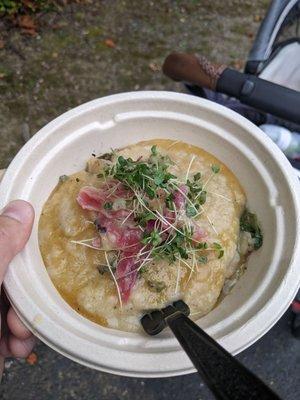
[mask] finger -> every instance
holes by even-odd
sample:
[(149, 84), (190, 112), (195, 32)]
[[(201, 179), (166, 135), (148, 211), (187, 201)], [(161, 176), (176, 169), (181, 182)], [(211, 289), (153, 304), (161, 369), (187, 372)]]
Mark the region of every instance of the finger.
[(5, 208), (0, 216), (0, 283), (2, 282), (8, 265), (14, 256), (21, 251), (29, 238), (32, 227), (34, 216), (34, 212), (32, 207), (28, 202), (20, 200), (10, 202)]
[(11, 333), (16, 337), (19, 339), (25, 339), (29, 338), (32, 334), (29, 329), (26, 328), (21, 321), (17, 315), (13, 308), (10, 308), (7, 315), (7, 323)]
[(36, 341), (35, 337), (32, 336), (24, 340), (21, 340), (12, 335), (10, 335), (8, 339), (8, 341), (9, 349), (13, 357), (25, 358), (26, 357), (31, 353)]

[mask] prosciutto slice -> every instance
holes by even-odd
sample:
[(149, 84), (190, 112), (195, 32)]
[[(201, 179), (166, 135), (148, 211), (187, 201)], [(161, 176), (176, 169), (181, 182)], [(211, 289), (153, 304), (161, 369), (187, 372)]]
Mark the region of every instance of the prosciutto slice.
[[(143, 263), (149, 254), (151, 247), (143, 249), (144, 245), (141, 242), (144, 233), (136, 226), (132, 211), (121, 207), (126, 207), (125, 200), (133, 197), (133, 192), (129, 190), (119, 181), (111, 179), (99, 188), (88, 186), (82, 188), (77, 197), (77, 202), (83, 209), (97, 212), (97, 218), (95, 223), (99, 233), (99, 238), (94, 238), (93, 245), (100, 248), (101, 246), (110, 250), (119, 250), (120, 254), (115, 274), (123, 303), (128, 301), (131, 292), (136, 282), (139, 268)], [(161, 239), (165, 241), (172, 230), (172, 224), (176, 224), (176, 219), (177, 211), (181, 211), (185, 209), (186, 203), (186, 196), (189, 190), (186, 185), (181, 185), (178, 189), (173, 192), (176, 211), (163, 208), (163, 220), (157, 221), (155, 217), (147, 222), (145, 231), (149, 233), (154, 230), (157, 225), (158, 229), (163, 230)], [(206, 232), (194, 222), (192, 222), (194, 229), (193, 237), (195, 241), (203, 241), (206, 236)], [(165, 203), (165, 195), (161, 190), (160, 197), (161, 203)], [(105, 205), (108, 202), (112, 203), (108, 209)]]
[(102, 185), (99, 189), (91, 186), (86, 186), (81, 189), (78, 194), (77, 199), (78, 204), (84, 209), (92, 211), (98, 211), (102, 210), (105, 203), (108, 202), (112, 202), (117, 199), (122, 198), (127, 199), (131, 198), (133, 194), (131, 190), (127, 190), (127, 188), (121, 183), (115, 180), (109, 180), (106, 184)]
[(186, 196), (188, 192), (188, 186), (184, 185), (180, 185), (178, 189), (173, 192), (174, 199), (174, 203), (176, 207), (177, 210), (180, 210), (184, 208), (186, 204), (187, 201)]
[(192, 220), (192, 225), (194, 230), (193, 235), (193, 239), (198, 242), (203, 242), (206, 238), (207, 240), (207, 232), (197, 224), (193, 221)]
[(131, 222), (127, 220), (129, 222), (122, 225), (113, 215), (109, 218), (100, 212), (97, 221), (101, 228), (105, 230), (105, 235), (109, 242), (112, 248), (123, 250), (120, 255), (120, 260), (116, 268), (116, 277), (120, 291), (121, 297), (123, 302), (127, 302), (129, 298), (132, 289), (136, 282), (138, 272), (138, 268), (142, 259), (137, 260), (136, 256), (142, 247), (141, 241), (142, 233), (140, 229), (135, 227), (130, 226)]
[(142, 237), (142, 231), (138, 228), (133, 225), (132, 221), (125, 221), (129, 223), (122, 224), (121, 220), (114, 217), (112, 212), (112, 216), (108, 217), (106, 213), (99, 212), (98, 217), (96, 221), (96, 225), (98, 229), (100, 234), (105, 234), (110, 244), (111, 248), (121, 250), (125, 250), (129, 248), (133, 250), (140, 246), (140, 242)]
[(138, 268), (140, 265), (140, 261), (137, 262), (135, 253), (127, 252), (122, 252), (121, 256), (121, 260), (118, 264), (116, 270), (116, 277), (118, 284), (121, 296), (123, 302), (127, 302), (130, 296), (131, 291), (135, 284), (137, 279), (138, 272)]
[(86, 186), (81, 189), (78, 194), (77, 199), (78, 204), (84, 209), (92, 211), (98, 211), (102, 208), (106, 198), (104, 192), (99, 189), (96, 188), (91, 186)]

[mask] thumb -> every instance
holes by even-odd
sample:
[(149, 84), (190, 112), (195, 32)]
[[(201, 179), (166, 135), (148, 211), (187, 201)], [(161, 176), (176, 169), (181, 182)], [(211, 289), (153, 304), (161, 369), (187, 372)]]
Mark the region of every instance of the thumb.
[(34, 218), (34, 211), (32, 207), (28, 202), (21, 200), (16, 200), (9, 203), (2, 211), (0, 218), (0, 285), (2, 282), (8, 265), (15, 255), (21, 251), (25, 245), (30, 235)]

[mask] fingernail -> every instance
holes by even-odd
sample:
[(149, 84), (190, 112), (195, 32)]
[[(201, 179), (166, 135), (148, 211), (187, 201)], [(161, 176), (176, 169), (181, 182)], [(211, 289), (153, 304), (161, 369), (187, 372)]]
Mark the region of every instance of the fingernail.
[(2, 214), (3, 216), (7, 217), (12, 218), (23, 224), (25, 224), (31, 221), (33, 217), (33, 210), (30, 204), (25, 201), (21, 200), (16, 200), (11, 202), (3, 209)]

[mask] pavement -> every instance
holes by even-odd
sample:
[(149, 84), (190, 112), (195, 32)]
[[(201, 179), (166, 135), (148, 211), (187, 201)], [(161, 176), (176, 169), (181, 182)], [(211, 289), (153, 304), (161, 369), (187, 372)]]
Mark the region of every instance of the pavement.
[[(40, 342), (35, 349), (38, 362), (34, 365), (30, 365), (24, 360), (6, 360), (6, 371), (0, 389), (0, 398), (4, 400), (68, 400), (72, 399), (81, 400), (131, 400), (135, 399), (156, 400), (210, 400), (214, 398), (197, 374), (192, 374), (173, 378), (153, 379), (138, 379), (121, 377), (95, 371), (82, 366), (60, 355)], [(262, 338), (248, 349), (240, 354), (237, 358), (275, 390), (284, 400), (298, 400), (300, 396), (299, 366), (300, 362), (300, 341), (292, 336), (290, 332), (290, 320), (291, 314), (289, 310), (272, 329)]]

